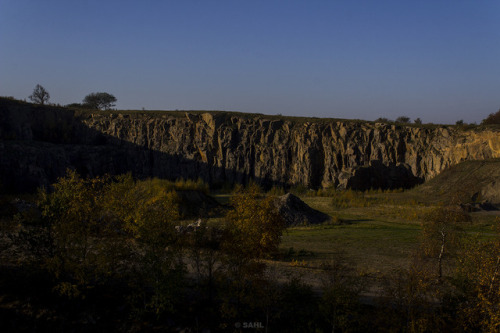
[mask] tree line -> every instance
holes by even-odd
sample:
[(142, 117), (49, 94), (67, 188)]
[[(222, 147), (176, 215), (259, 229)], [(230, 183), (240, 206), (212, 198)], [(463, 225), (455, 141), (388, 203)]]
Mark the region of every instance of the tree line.
[[(85, 96), (82, 103), (73, 103), (66, 106), (69, 107), (74, 107), (91, 109), (104, 110), (109, 110), (113, 108), (117, 100), (116, 97), (111, 94), (104, 92), (98, 92), (94, 93), (91, 93)], [(32, 95), (29, 96), (29, 99), (34, 103), (38, 104), (43, 105), (48, 103), (50, 99), (50, 94), (44, 87), (39, 84), (37, 84), (34, 89)]]
[[(83, 100), (82, 103), (76, 103), (68, 104), (67, 107), (72, 107), (105, 110), (109, 110), (114, 107), (117, 100), (116, 97), (111, 94), (104, 92), (89, 93)], [(50, 95), (46, 89), (40, 85), (38, 83), (29, 99), (34, 103), (43, 105), (49, 102)], [(500, 108), (496, 113), (492, 113), (482, 121), (482, 125), (500, 124)], [(400, 116), (393, 122), (400, 124), (411, 124), (411, 118), (407, 116)], [(384, 122), (388, 123), (393, 121), (384, 117), (380, 117), (375, 120), (375, 122)], [(412, 121), (417, 125), (423, 125), (421, 118), (417, 118)], [(457, 126), (462, 126), (466, 125), (462, 119), (455, 122)]]

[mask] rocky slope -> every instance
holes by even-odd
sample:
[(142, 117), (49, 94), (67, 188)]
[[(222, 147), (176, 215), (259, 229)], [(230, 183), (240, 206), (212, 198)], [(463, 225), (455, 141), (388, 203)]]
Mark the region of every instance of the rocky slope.
[(429, 181), (407, 193), (412, 197), (423, 202), (450, 202), (454, 203), (459, 202), (463, 203), (474, 202), (479, 204), (484, 202), (500, 204), (500, 159), (487, 159), (489, 160), (467, 161), (451, 167), (447, 169)]
[(462, 161), (500, 157), (500, 132), (494, 128), (465, 131), (452, 127), (429, 127), (401, 126), (382, 123), (293, 118), (221, 112), (88, 112), (38, 106), (0, 98), (0, 183), (9, 189), (23, 190), (51, 183), (69, 167), (76, 168), (81, 174), (92, 175), (131, 172), (138, 177), (201, 178), (213, 184), (244, 182), (251, 178), (265, 185), (278, 184), (285, 185), (302, 184), (312, 188), (330, 186), (360, 188), (381, 187), (408, 187), (432, 178), (446, 168)]

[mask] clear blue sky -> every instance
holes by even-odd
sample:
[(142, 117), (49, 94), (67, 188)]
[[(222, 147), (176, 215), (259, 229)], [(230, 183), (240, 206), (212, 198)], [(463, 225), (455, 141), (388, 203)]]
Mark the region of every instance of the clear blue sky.
[(394, 118), (403, 115), (429, 122), (452, 123), (459, 119), (476, 123), (500, 108), (500, 0), (461, 1), (419, 0), (322, 1), (234, 0), (167, 1), (153, 0), (0, 0), (0, 95), (26, 99), (38, 82), (51, 93), (51, 102), (65, 104), (81, 101), (87, 93), (104, 91), (116, 95), (118, 109), (185, 109), (228, 110), (286, 115), (373, 119), (380, 117)]

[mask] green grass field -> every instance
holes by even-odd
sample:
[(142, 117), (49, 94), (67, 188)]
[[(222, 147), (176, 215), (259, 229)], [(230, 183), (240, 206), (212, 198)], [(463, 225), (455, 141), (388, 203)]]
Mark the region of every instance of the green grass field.
[[(288, 228), (283, 236), (280, 248), (281, 255), (274, 260), (282, 267), (287, 265), (299, 268), (318, 268), (321, 264), (339, 253), (344, 253), (357, 267), (360, 272), (382, 274), (395, 268), (407, 266), (412, 255), (419, 248), (421, 228), (425, 215), (439, 205), (441, 196), (429, 192), (430, 188), (423, 189), (418, 188), (408, 191), (366, 193), (361, 199), (354, 200), (352, 206), (345, 208), (339, 208), (332, 204), (333, 196), (301, 196), (302, 200), (311, 207), (329, 215), (337, 222), (301, 227)], [(500, 211), (471, 213), (472, 222), (463, 225), (465, 234), (472, 237), (489, 238), (494, 234), (492, 228), (500, 217)], [(215, 196), (218, 201), (227, 205), (230, 195), (220, 194)], [(440, 186), (439, 178), (434, 182)], [(217, 222), (221, 219), (213, 219)]]
[[(413, 197), (413, 192), (374, 194), (378, 197), (380, 204), (373, 204), (367, 207), (354, 207), (339, 209), (333, 207), (331, 197), (301, 197), (311, 207), (340, 219), (341, 224), (328, 224), (304, 227), (289, 228), (284, 235), (280, 249), (285, 255), (281, 261), (297, 261), (299, 266), (314, 268), (342, 251), (354, 263), (361, 272), (370, 273), (385, 273), (395, 268), (407, 266), (412, 254), (418, 249), (422, 218), (427, 212), (433, 209), (438, 205), (424, 204), (414, 204), (412, 200), (407, 199)], [(492, 229), (500, 215), (498, 211), (471, 213), (473, 222), (464, 224), (465, 234), (472, 237), (488, 238), (493, 235)]]

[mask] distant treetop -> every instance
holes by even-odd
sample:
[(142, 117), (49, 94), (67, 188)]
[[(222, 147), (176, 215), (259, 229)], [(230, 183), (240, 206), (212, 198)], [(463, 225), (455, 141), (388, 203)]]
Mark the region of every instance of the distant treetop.
[(109, 110), (116, 105), (114, 104), (117, 100), (114, 96), (108, 93), (102, 92), (98, 92), (96, 93), (92, 93), (86, 96), (83, 100), (84, 107), (85, 106), (94, 109), (105, 110)]

